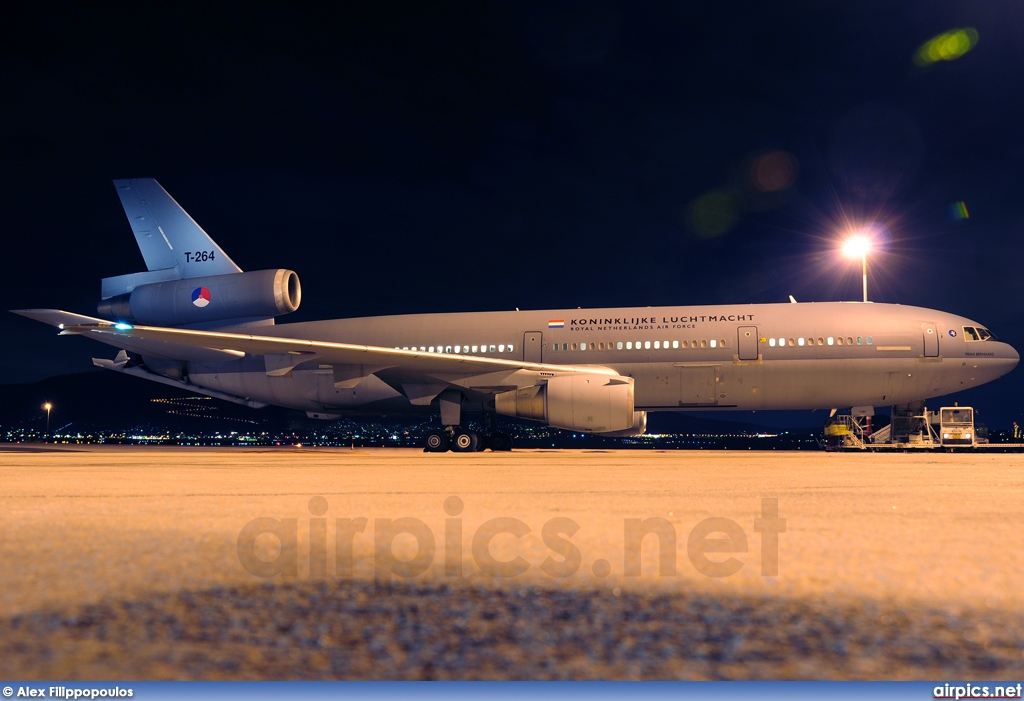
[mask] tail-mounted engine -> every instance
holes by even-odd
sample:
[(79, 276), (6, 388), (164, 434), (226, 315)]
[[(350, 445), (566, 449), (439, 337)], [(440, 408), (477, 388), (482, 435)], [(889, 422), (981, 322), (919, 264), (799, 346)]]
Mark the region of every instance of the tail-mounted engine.
[(140, 285), (130, 292), (102, 300), (98, 306), (98, 314), (104, 318), (156, 326), (177, 326), (236, 319), (267, 318), (296, 311), (301, 301), (301, 287), (296, 273), (285, 268), (201, 277)]

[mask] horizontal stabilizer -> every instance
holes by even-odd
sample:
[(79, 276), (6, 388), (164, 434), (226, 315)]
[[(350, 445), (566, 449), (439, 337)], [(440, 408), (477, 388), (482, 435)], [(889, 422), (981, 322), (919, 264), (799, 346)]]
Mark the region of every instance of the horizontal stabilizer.
[(11, 312), (55, 327), (62, 328), (66, 325), (80, 325), (99, 324), (110, 323), (101, 319), (73, 313), (61, 310), (49, 309), (27, 309), (25, 310), (10, 310)]
[[(246, 355), (242, 351), (177, 343), (164, 340), (145, 340), (101, 334), (90, 334), (90, 338), (131, 352), (174, 360), (204, 362), (220, 362), (237, 359)], [(83, 335), (82, 329), (114, 328), (114, 322), (60, 310), (48, 309), (31, 309), (27, 310), (11, 310), (12, 312), (61, 329), (59, 335)]]

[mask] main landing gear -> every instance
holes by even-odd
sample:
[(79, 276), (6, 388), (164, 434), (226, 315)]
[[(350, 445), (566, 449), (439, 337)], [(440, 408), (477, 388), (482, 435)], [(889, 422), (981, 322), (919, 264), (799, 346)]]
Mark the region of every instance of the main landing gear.
[(448, 389), (437, 396), (443, 429), (433, 430), (425, 436), (424, 452), (445, 452), (450, 449), (454, 452), (478, 452), (489, 448), (493, 451), (510, 451), (512, 447), (512, 438), (507, 434), (494, 431), (496, 414), (485, 409), (482, 413), (483, 433), (461, 428), (463, 395), (455, 389)]
[(508, 434), (497, 432), (486, 435), (479, 432), (456, 427), (449, 426), (439, 430), (434, 430), (426, 435), (424, 443), (424, 452), (445, 452), (450, 449), (454, 452), (478, 452), (489, 448), (493, 451), (510, 451), (512, 447), (512, 439)]

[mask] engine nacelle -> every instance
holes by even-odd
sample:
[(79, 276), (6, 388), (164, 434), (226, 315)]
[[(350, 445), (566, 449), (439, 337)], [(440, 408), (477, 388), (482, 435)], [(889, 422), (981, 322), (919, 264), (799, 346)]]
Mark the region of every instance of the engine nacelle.
[(645, 434), (647, 429), (647, 411), (635, 411), (633, 415), (634, 416), (633, 425), (630, 429), (619, 431), (603, 432), (600, 434), (607, 437), (624, 438), (640, 436)]
[(141, 285), (130, 292), (101, 301), (98, 306), (99, 316), (110, 319), (159, 326), (178, 326), (233, 319), (271, 317), (292, 312), (298, 309), (301, 298), (301, 289), (296, 272), (284, 269), (217, 275)]
[(589, 375), (567, 375), (550, 378), (546, 383), (497, 394), (495, 398), (497, 414), (541, 421), (555, 427), (591, 433), (605, 433), (629, 430), (634, 426), (634, 386), (632, 378), (619, 376)]

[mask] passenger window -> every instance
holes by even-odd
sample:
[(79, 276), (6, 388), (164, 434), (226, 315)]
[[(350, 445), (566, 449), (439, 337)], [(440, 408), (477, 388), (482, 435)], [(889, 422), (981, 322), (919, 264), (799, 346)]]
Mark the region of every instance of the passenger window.
[(511, 344), (508, 345), (508, 350), (509, 352), (513, 352), (514, 350), (513, 345)]
[(679, 342), (678, 340), (674, 340), (672, 343), (673, 350), (674, 349), (678, 349), (679, 347)]
[(707, 341), (705, 340), (701, 340), (700, 344), (701, 348), (706, 348), (707, 346)]
[(574, 351), (578, 349), (578, 347), (577, 343), (572, 343), (571, 345), (571, 349)]
[(660, 349), (660, 341), (654, 341), (654, 348), (656, 349)]
[(785, 338), (779, 338), (778, 340), (778, 344), (780, 347), (784, 347), (786, 345)]
[(616, 347), (618, 350), (622, 350), (623, 348), (623, 342), (617, 342)]
[(626, 342), (626, 349), (632, 349), (632, 342)]
[(492, 345), (489, 346), (489, 352), (493, 353), (496, 352), (496, 346), (492, 344)]
[(819, 337), (818, 340), (818, 345), (824, 345), (824, 341), (823, 338)]
[(650, 341), (646, 341), (645, 343), (644, 341), (644, 348), (646, 349), (650, 349), (651, 347), (651, 343)]
[(867, 343), (868, 345), (872, 345), (873, 344), (873, 340), (871, 336), (868, 336), (867, 339)]
[(773, 337), (768, 339), (770, 348), (771, 347), (775, 347), (776, 345), (776, 339)]
[(851, 337), (847, 337), (847, 345), (853, 345), (853, 338)]
[(796, 345), (795, 340), (794, 338), (790, 338), (789, 341), (789, 345), (792, 346)]
[(711, 348), (715, 348), (717, 345), (717, 343), (715, 339), (712, 339), (710, 342), (710, 346)]
[(829, 346), (834, 345), (834, 337), (830, 337), (832, 336), (828, 337), (827, 338), (827, 343)]
[(857, 343), (858, 345), (862, 345), (863, 343), (863, 338), (861, 337), (857, 337)]
[(500, 344), (498, 347), (499, 352), (503, 352), (505, 351), (505, 347), (504, 344)]

